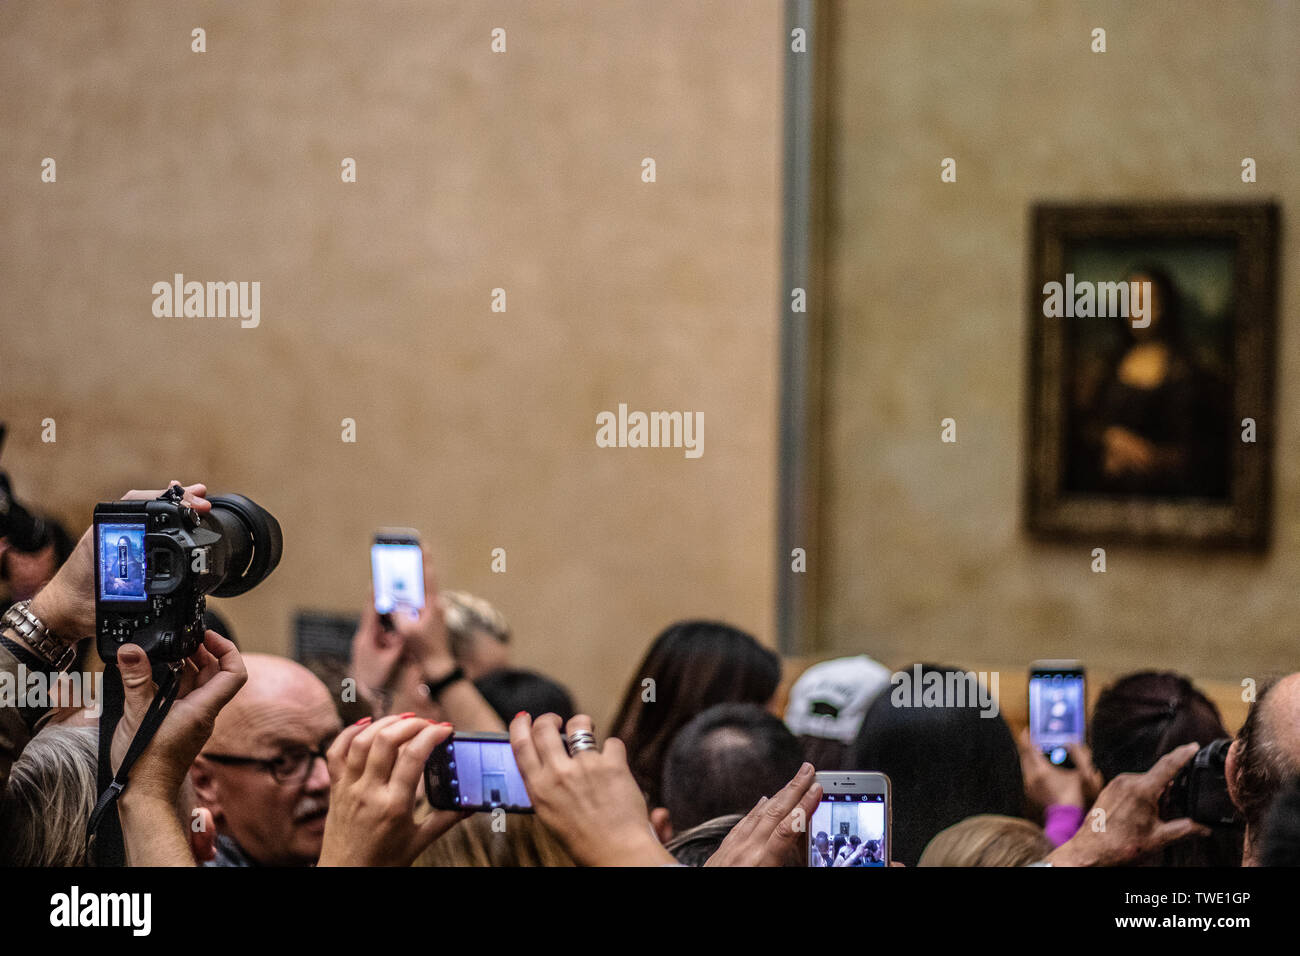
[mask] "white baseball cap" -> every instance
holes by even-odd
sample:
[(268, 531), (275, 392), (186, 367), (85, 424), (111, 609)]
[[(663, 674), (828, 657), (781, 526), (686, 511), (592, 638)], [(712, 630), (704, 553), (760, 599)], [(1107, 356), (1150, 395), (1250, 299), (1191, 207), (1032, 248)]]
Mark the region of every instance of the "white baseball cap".
[(836, 740), (848, 745), (856, 738), (868, 707), (880, 691), (889, 685), (892, 671), (865, 654), (829, 660), (812, 666), (801, 675), (791, 689), (784, 720), (792, 733)]

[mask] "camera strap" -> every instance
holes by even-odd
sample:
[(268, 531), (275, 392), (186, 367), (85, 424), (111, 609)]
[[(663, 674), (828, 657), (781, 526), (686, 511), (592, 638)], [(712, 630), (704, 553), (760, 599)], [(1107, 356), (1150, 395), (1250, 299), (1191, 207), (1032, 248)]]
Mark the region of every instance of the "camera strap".
[(112, 773), (111, 752), (113, 735), (122, 716), (124, 704), (124, 693), (120, 672), (114, 662), (105, 665), (104, 688), (104, 710), (101, 716), (100, 727), (98, 770), (99, 786), (103, 788), (92, 812), (87, 829), (87, 852), (93, 841), (96, 852), (96, 866), (125, 866), (125, 849), (115, 802), (128, 784), (130, 770), (152, 740), (175, 700), (179, 689), (179, 669), (164, 665), (154, 671), (161, 671), (159, 687), (135, 734), (116, 775)]

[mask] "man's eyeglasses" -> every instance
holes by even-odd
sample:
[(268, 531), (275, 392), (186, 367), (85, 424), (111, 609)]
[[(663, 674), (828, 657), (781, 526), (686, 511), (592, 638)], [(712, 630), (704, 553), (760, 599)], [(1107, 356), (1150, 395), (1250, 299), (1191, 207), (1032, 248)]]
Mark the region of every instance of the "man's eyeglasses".
[(256, 766), (269, 773), (278, 784), (301, 784), (309, 776), (317, 758), (325, 759), (327, 748), (331, 744), (327, 743), (316, 749), (302, 747), (290, 749), (273, 758), (268, 759), (234, 755), (203, 753), (201, 757), (226, 765), (249, 765)]

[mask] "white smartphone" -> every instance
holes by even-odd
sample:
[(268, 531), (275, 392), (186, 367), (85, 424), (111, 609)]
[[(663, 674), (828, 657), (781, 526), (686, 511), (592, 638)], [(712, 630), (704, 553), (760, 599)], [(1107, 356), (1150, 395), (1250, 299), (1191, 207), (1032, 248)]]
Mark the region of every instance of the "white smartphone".
[(816, 779), (823, 787), (823, 796), (808, 825), (810, 867), (883, 867), (889, 865), (892, 839), (892, 816), (889, 778), (882, 772), (817, 772)]
[(1086, 691), (1084, 666), (1079, 660), (1041, 660), (1031, 663), (1028, 682), (1029, 704), (1029, 720), (1031, 743), (1045, 754), (1053, 765), (1069, 767), (1073, 765), (1067, 750), (1068, 745), (1081, 743), (1085, 740)]
[(387, 615), (399, 609), (415, 617), (425, 605), (423, 558), (418, 532), (411, 529), (382, 529), (375, 534), (371, 552), (374, 601), (376, 612)]

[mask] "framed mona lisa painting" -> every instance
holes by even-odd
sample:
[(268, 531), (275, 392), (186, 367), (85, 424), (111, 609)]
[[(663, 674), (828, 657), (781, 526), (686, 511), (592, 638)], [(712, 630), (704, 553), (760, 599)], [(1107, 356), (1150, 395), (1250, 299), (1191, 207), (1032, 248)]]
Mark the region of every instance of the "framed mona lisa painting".
[(1176, 204), (1038, 205), (1031, 212), (1031, 238), (1026, 526), (1035, 537), (1107, 542), (1263, 549), (1268, 543), (1272, 437), (1276, 429), (1273, 396), (1278, 209), (1274, 204)]

